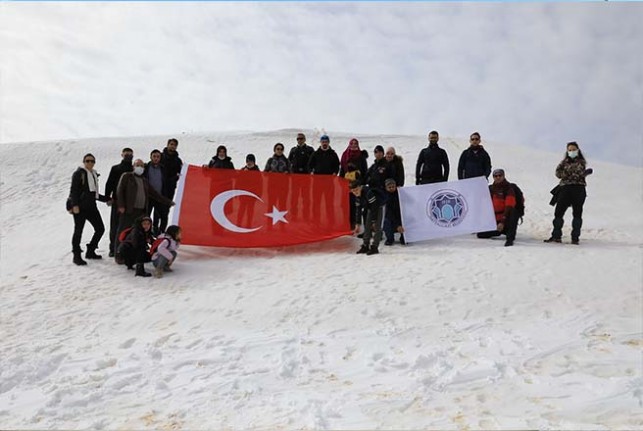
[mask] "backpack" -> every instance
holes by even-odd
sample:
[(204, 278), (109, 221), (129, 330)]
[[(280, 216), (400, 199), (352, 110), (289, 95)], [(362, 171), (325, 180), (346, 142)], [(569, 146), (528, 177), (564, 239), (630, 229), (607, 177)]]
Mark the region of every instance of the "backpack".
[(524, 195), (522, 191), (517, 184), (511, 183), (511, 185), (514, 191), (516, 202), (515, 209), (517, 218), (521, 219), (520, 220), (520, 224), (522, 224), (525, 211), (524, 199)]
[(163, 238), (158, 238), (154, 240), (150, 248), (149, 253), (150, 256), (154, 256), (153, 255), (164, 240), (168, 240), (169, 242), (169, 238), (167, 237), (161, 237)]
[(118, 241), (121, 242), (125, 242), (130, 232), (132, 231), (133, 227), (130, 227), (132, 226), (126, 228), (118, 234)]

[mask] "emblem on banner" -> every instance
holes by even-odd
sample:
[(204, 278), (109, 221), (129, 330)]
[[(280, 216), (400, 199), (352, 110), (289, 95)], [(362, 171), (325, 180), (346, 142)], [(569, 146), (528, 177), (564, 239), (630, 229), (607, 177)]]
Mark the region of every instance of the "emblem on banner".
[(427, 202), (427, 206), (426, 211), (428, 216), (435, 225), (448, 228), (456, 226), (462, 222), (466, 216), (468, 210), (466, 201), (463, 195), (453, 190), (443, 189), (431, 195)]

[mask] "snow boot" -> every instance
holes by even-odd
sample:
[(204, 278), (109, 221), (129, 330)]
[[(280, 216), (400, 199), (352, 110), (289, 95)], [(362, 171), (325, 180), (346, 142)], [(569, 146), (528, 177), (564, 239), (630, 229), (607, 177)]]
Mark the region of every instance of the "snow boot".
[(400, 244), (402, 245), (406, 245), (406, 240), (405, 242), (404, 234), (400, 234)]
[(152, 274), (148, 272), (145, 271), (144, 266), (142, 263), (137, 263), (136, 265), (136, 269), (135, 276), (150, 277), (151, 277)]
[(80, 249), (79, 251), (74, 251), (73, 254), (73, 263), (80, 266), (84, 265), (88, 265), (86, 261), (82, 259), (81, 253)]
[(550, 238), (543, 241), (546, 243), (562, 243), (561, 238), (550, 237)]
[(369, 250), (368, 246), (366, 245), (362, 245), (360, 249), (357, 252), (357, 254), (366, 254)]
[(157, 267), (155, 267), (153, 271), (153, 276), (156, 278), (162, 278), (164, 270), (163, 267), (159, 266)]
[(95, 253), (96, 247), (89, 244), (87, 244), (87, 250), (85, 256), (86, 259), (102, 259), (102, 256)]
[(378, 247), (373, 245), (368, 251), (366, 254), (370, 256), (370, 255), (377, 254), (379, 253), (378, 248)]

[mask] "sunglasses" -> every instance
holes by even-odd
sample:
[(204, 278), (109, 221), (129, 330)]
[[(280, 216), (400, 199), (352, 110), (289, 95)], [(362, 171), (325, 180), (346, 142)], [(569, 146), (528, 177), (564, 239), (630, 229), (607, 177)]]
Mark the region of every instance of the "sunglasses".
[(480, 138), (476, 138), (478, 137), (474, 138), (470, 138), (471, 141), (480, 141)]
[(95, 160), (89, 159), (85, 160), (84, 159), (84, 163), (95, 163)]

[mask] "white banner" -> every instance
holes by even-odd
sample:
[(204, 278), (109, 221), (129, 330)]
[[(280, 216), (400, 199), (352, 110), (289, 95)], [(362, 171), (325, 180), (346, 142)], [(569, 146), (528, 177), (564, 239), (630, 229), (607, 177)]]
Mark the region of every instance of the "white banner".
[(402, 220), (406, 242), (414, 242), (437, 238), (495, 230), (497, 226), (495, 220), (493, 207), (487, 182), (484, 176), (462, 180), (398, 188)]

